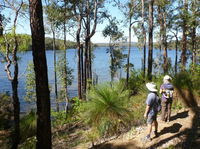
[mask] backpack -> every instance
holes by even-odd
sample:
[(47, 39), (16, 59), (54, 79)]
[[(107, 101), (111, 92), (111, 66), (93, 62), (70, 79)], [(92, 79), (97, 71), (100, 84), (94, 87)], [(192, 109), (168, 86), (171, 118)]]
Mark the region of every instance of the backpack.
[(173, 95), (174, 91), (172, 90), (166, 89), (164, 93), (163, 94), (163, 95), (166, 99), (173, 98)]
[(160, 112), (161, 110), (161, 99), (158, 97), (159, 98), (157, 102), (157, 112)]
[(172, 84), (164, 84), (163, 88), (164, 87), (163, 97), (167, 98), (165, 99), (173, 98), (174, 89), (173, 88)]

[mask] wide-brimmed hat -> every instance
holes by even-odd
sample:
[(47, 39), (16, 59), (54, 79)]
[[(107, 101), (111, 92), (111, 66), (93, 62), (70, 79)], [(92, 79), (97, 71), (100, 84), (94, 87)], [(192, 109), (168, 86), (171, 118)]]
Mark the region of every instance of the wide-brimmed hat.
[(163, 79), (164, 80), (168, 80), (169, 81), (173, 79), (168, 75), (165, 75)]
[(158, 90), (156, 88), (156, 84), (152, 82), (148, 82), (150, 83), (146, 83), (146, 86), (149, 91), (153, 92), (157, 92)]

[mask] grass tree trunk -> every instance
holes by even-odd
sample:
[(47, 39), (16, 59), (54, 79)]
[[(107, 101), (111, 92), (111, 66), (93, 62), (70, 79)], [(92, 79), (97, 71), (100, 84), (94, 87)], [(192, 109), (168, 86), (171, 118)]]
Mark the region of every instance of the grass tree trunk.
[(153, 55), (153, 13), (154, 9), (153, 11), (154, 0), (151, 0), (149, 3), (149, 32), (148, 30), (149, 34), (148, 53), (148, 79), (151, 80), (152, 80), (152, 71)]
[(36, 82), (36, 87), (37, 107), (37, 131), (36, 135), (37, 139), (36, 148), (39, 149), (50, 149), (52, 148), (51, 135), (51, 130), (50, 109), (50, 93), (48, 83), (47, 64), (46, 60), (45, 47), (45, 39), (44, 34), (43, 15), (42, 4), (41, 0), (29, 0), (30, 18), (30, 22), (32, 37), (32, 47), (33, 57), (34, 67)]

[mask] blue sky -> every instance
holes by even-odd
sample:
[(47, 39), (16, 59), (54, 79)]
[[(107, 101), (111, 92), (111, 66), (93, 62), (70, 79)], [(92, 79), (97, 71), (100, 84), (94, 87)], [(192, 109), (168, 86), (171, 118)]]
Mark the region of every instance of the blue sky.
[[(104, 38), (102, 34), (102, 31), (108, 23), (108, 21), (104, 21), (102, 24), (98, 24), (97, 27), (95, 35), (91, 39), (93, 43), (107, 43), (109, 42), (108, 38)], [(31, 34), (30, 27), (29, 19), (27, 18), (21, 18), (20, 16), (18, 23), (17, 29), (16, 32), (18, 33)], [(122, 20), (124, 16), (122, 14), (118, 8), (114, 7), (110, 4), (108, 4), (105, 6), (109, 12), (112, 16), (118, 18), (116, 19)], [(12, 18), (14, 17), (13, 12), (9, 12), (11, 11), (5, 9), (3, 12), (6, 16), (10, 16)], [(128, 27), (125, 28), (120, 25), (121, 26), (123, 31), (124, 31), (125, 36), (129, 37), (128, 36)], [(75, 41), (69, 34), (67, 37), (67, 40), (70, 40)], [(132, 41), (136, 42), (137, 40), (137, 38), (133, 36), (132, 37)], [(48, 36), (52, 36), (50, 35), (45, 35)], [(7, 28), (9, 28), (8, 25)]]

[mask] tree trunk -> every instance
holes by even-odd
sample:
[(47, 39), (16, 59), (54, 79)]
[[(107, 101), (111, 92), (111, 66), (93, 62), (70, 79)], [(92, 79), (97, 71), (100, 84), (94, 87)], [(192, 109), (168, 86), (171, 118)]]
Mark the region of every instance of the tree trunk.
[(162, 40), (164, 51), (163, 55), (164, 59), (164, 73), (167, 74), (168, 72), (168, 61), (167, 46), (167, 38), (166, 31), (167, 29), (166, 16), (165, 8), (163, 8), (163, 16), (162, 14), (163, 18), (163, 42)]
[[(185, 69), (186, 63), (186, 57), (187, 43), (187, 33), (186, 35), (187, 29), (187, 18), (184, 14), (183, 23), (183, 28), (182, 26), (183, 30), (182, 43), (182, 50), (181, 57), (182, 71), (186, 70)], [(188, 1), (186, 0), (184, 0), (184, 8), (183, 12), (184, 10), (187, 14), (188, 8)]]
[(0, 36), (4, 35), (3, 34), (3, 18), (1, 14), (0, 15)]
[(82, 67), (83, 63), (83, 50), (82, 52), (83, 47), (81, 43), (80, 42), (81, 25), (82, 21), (82, 16), (79, 16), (78, 20), (79, 24), (78, 25), (78, 29), (76, 33), (77, 51), (78, 49), (78, 63), (77, 65), (78, 69), (77, 67), (78, 71), (78, 95), (79, 99), (82, 99), (82, 95), (83, 85), (84, 81), (83, 83), (83, 65)]
[(66, 39), (66, 10), (67, 12), (66, 8), (66, 4), (67, 5), (65, 1), (65, 5), (64, 8), (65, 6), (64, 17), (64, 72), (63, 76), (64, 74), (63, 78), (64, 76), (64, 81), (65, 95), (65, 104), (66, 102), (65, 107), (66, 114), (68, 111), (68, 106), (69, 102), (68, 95), (68, 91), (67, 76), (67, 61), (66, 52), (67, 48)]
[(142, 0), (142, 26), (143, 40), (143, 57), (144, 55), (143, 60), (143, 75), (145, 78), (146, 72), (146, 33), (144, 25), (144, 18), (145, 20), (144, 15), (144, 8), (145, 10), (144, 5), (144, 0)]
[(91, 46), (91, 39), (89, 42), (89, 78), (91, 82), (92, 80), (92, 46), (91, 48), (92, 44)]
[(59, 107), (58, 98), (57, 83), (57, 70), (56, 66), (57, 68), (56, 63), (56, 53), (55, 38), (55, 31), (56, 30), (52, 29), (53, 37), (53, 45), (54, 59), (54, 80), (55, 94), (56, 108), (57, 112), (59, 112)]
[(81, 92), (82, 84), (82, 79), (81, 66), (81, 49), (80, 44), (77, 48), (78, 52), (78, 63), (77, 61), (78, 65), (78, 95), (79, 99), (82, 99), (82, 90)]
[(83, 98), (86, 99), (86, 95), (87, 85), (87, 80), (89, 75), (88, 72), (88, 48), (89, 44), (88, 46), (88, 41), (85, 41), (85, 45), (84, 58), (84, 82), (83, 87), (84, 85), (83, 90)]
[(84, 83), (85, 79), (84, 81), (85, 77), (84, 79), (84, 55), (83, 44), (81, 44), (80, 47), (80, 54), (81, 68), (81, 96), (83, 99), (83, 95)]
[(127, 62), (127, 68), (126, 81), (126, 86), (128, 86), (129, 76), (130, 62), (130, 57), (131, 43), (131, 24), (132, 20), (130, 15), (129, 22), (129, 44), (128, 49)]
[(50, 109), (50, 95), (48, 83), (47, 64), (46, 60), (45, 47), (44, 27), (43, 22), (43, 15), (42, 4), (41, 0), (29, 0), (30, 6), (30, 22), (32, 37), (32, 48), (34, 67), (36, 82), (36, 87), (37, 107), (37, 141), (36, 148), (39, 149), (51, 149), (52, 145), (51, 138), (51, 130)]
[(13, 144), (12, 149), (17, 149), (18, 147), (18, 145), (20, 141), (20, 104), (18, 96), (18, 67), (17, 56), (16, 54), (18, 49), (18, 45), (17, 38), (14, 32), (15, 47), (14, 48), (13, 55), (14, 71), (14, 77), (12, 81), (11, 80), (12, 88), (12, 92), (13, 90), (12, 96), (13, 100), (14, 112), (14, 129)]
[(148, 50), (148, 79), (151, 80), (152, 80), (152, 71), (153, 55), (153, 13), (154, 9), (153, 11), (154, 0), (151, 0), (149, 3), (149, 41), (148, 45), (149, 43)]
[(175, 73), (177, 73), (177, 69), (178, 57), (178, 37), (176, 35), (176, 46), (174, 47), (176, 47), (175, 51), (176, 49), (175, 62)]
[(161, 6), (159, 4), (158, 7), (158, 15), (160, 27), (159, 38), (159, 49), (161, 53), (162, 49), (162, 47), (163, 43), (162, 45), (163, 41), (162, 43), (163, 35), (163, 19), (161, 10)]
[[(192, 30), (192, 40), (191, 38), (192, 42), (192, 59), (193, 67), (196, 63), (196, 32), (197, 24), (196, 17), (192, 18), (194, 19), (192, 23), (192, 27), (193, 25)], [(196, 4), (197, 6), (196, 0), (195, 0), (193, 1), (192, 2), (192, 12), (193, 16), (196, 16), (196, 10), (197, 12), (196, 8)]]

